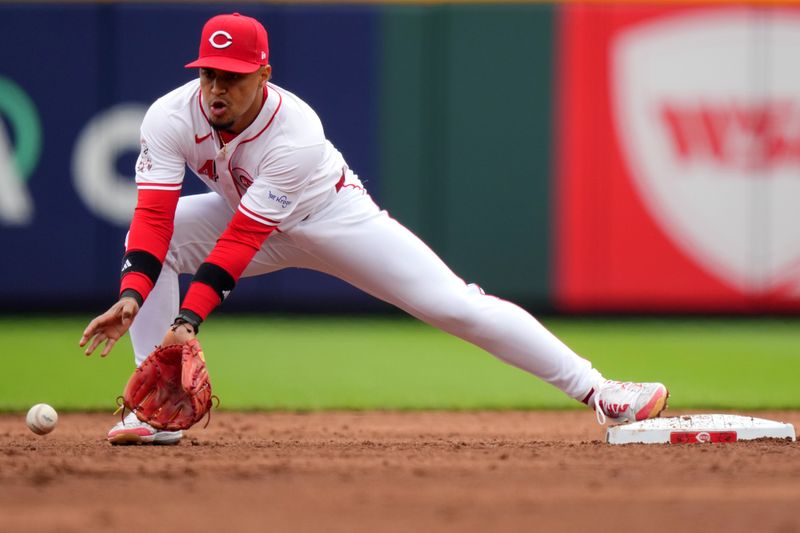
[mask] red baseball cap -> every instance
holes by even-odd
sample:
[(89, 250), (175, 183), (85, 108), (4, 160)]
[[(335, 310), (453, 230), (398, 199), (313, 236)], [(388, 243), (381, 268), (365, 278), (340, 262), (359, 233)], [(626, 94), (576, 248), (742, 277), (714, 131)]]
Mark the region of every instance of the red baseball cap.
[(185, 65), (186, 68), (209, 68), (238, 73), (251, 73), (268, 64), (269, 54), (267, 33), (263, 25), (253, 18), (234, 13), (215, 16), (208, 20), (203, 27), (198, 59)]

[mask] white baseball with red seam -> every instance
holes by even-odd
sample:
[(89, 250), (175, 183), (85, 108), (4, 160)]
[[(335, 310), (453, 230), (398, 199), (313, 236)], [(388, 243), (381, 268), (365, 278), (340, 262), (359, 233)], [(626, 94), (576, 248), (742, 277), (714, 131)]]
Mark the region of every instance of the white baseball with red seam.
[(48, 404), (40, 403), (31, 407), (27, 414), (26, 423), (31, 431), (38, 435), (44, 435), (51, 432), (55, 428), (58, 419), (58, 415), (54, 408)]

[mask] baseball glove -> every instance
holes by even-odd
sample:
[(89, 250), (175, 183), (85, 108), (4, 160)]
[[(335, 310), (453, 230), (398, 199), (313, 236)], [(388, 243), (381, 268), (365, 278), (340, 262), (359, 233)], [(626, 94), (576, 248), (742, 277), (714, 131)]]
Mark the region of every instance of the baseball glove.
[(187, 429), (203, 418), (210, 411), (212, 404), (211, 384), (200, 344), (195, 338), (183, 344), (176, 344), (156, 348), (133, 374), (129, 380), (124, 392), (123, 401), (124, 407), (135, 412), (139, 419), (158, 429), (172, 431)]

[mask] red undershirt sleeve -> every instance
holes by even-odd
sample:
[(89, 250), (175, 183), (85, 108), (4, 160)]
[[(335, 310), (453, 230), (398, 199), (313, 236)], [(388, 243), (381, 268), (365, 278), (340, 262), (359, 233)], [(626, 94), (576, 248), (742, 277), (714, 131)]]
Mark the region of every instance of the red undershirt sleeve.
[[(137, 202), (127, 241), (126, 253), (135, 252), (145, 252), (155, 257), (161, 265), (166, 256), (174, 227), (174, 216), (180, 194), (180, 190), (163, 190), (139, 189)], [(143, 273), (133, 271), (122, 276), (120, 286), (120, 293), (127, 289), (132, 289), (139, 293), (144, 301), (154, 286), (154, 280)]]
[[(237, 210), (225, 231), (221, 235), (212, 251), (205, 262), (220, 268), (228, 274), (234, 283), (240, 278), (244, 270), (270, 234), (274, 231), (275, 227), (258, 222)], [(206, 283), (195, 279), (191, 284), (181, 306), (182, 310), (188, 310), (196, 314), (204, 320), (221, 301), (218, 290)]]

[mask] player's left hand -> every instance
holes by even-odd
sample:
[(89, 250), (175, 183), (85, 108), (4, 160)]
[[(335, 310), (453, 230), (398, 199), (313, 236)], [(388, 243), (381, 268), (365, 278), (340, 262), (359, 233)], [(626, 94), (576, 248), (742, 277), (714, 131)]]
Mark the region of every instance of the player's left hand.
[(124, 297), (114, 304), (108, 310), (91, 321), (84, 331), (79, 343), (81, 347), (88, 345), (85, 352), (86, 356), (92, 354), (103, 341), (107, 342), (100, 354), (103, 358), (110, 352), (116, 342), (126, 333), (139, 310), (139, 306), (134, 298)]
[(175, 431), (189, 428), (204, 417), (212, 407), (212, 398), (211, 385), (202, 350), (198, 341), (193, 338), (182, 344), (173, 344), (156, 348), (134, 372), (125, 389), (123, 400), (126, 408), (135, 412), (138, 419), (158, 429), (170, 431)]

